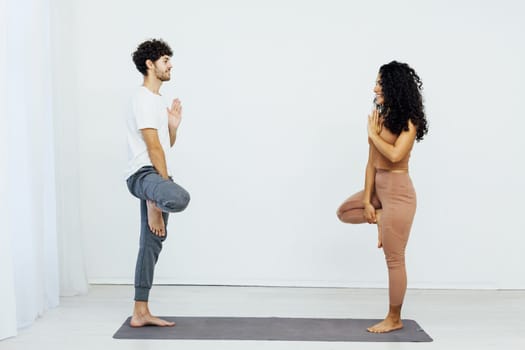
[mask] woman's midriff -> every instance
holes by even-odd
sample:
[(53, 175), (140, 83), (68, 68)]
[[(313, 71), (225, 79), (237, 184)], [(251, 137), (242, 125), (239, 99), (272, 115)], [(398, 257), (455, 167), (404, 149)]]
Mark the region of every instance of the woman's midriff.
[[(374, 144), (369, 141), (372, 148), (373, 164), (376, 169), (382, 169), (386, 171), (395, 172), (399, 172), (404, 173), (408, 172), (410, 155), (411, 151), (410, 149), (405, 156), (400, 160), (393, 162), (380, 152)], [(398, 136), (391, 133), (388, 129), (384, 128), (381, 133), (380, 136), (384, 141), (392, 145), (396, 143)]]
[(390, 169), (376, 168), (376, 171), (378, 172), (382, 172), (399, 173), (407, 173), (410, 171), (407, 169)]

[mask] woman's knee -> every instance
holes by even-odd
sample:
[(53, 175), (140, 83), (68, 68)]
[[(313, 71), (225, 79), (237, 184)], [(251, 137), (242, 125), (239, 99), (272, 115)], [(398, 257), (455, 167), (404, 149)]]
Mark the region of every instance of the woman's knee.
[(338, 217), (341, 222), (349, 224), (361, 224), (366, 222), (366, 220), (363, 214), (363, 210), (361, 209), (354, 209), (338, 213)]
[(405, 258), (404, 253), (400, 253), (398, 252), (396, 253), (385, 253), (385, 257), (387, 265), (389, 269), (397, 269), (404, 268), (405, 266)]

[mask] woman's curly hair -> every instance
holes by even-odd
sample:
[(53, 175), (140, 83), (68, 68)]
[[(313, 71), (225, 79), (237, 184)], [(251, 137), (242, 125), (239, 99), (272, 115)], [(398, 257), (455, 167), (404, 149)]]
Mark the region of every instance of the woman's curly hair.
[(160, 39), (152, 39), (144, 42), (139, 45), (136, 50), (132, 55), (133, 60), (139, 72), (141, 72), (145, 77), (147, 74), (147, 69), (146, 62), (149, 58), (153, 63), (163, 56), (167, 55), (171, 57), (173, 53), (171, 49), (167, 43)]
[(409, 131), (408, 119), (417, 127), (416, 140), (420, 142), (428, 131), (428, 125), (425, 115), (421, 92), (422, 88), (422, 82), (416, 71), (407, 64), (393, 61), (380, 67), (379, 72), (379, 76), (384, 102), (382, 108), (382, 112), (384, 119), (384, 126), (390, 130), (394, 134), (398, 135), (403, 131)]

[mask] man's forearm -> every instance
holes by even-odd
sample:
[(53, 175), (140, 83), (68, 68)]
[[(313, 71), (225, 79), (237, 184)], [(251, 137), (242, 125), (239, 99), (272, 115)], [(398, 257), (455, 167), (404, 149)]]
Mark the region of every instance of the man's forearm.
[(169, 127), (170, 143), (170, 147), (174, 147), (173, 146), (175, 143), (177, 135), (177, 128)]
[(164, 152), (162, 148), (160, 147), (156, 148), (148, 149), (148, 154), (153, 166), (161, 176), (162, 178), (167, 179), (168, 179), (166, 160)]

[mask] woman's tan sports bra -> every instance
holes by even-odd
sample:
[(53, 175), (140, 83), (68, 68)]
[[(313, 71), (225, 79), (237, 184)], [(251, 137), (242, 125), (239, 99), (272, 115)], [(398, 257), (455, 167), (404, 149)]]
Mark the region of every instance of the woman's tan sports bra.
[[(375, 146), (369, 139), (368, 141), (372, 149), (373, 164), (376, 169), (393, 170), (408, 170), (409, 165), (409, 161), (411, 149), (403, 159), (395, 163), (391, 161), (382, 154), (379, 151)], [(398, 137), (398, 136), (394, 134), (384, 127), (379, 135), (382, 139), (391, 144), (394, 144)]]

